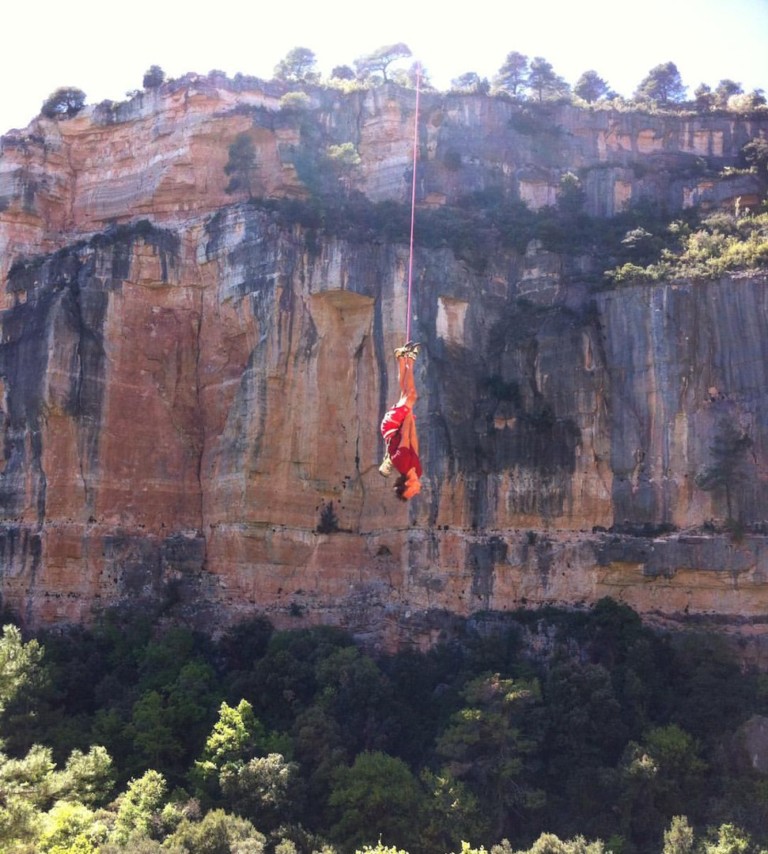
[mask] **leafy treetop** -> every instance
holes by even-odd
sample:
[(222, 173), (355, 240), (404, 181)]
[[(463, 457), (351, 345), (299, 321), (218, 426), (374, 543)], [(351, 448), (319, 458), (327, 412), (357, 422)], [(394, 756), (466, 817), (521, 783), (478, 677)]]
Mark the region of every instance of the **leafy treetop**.
[(514, 97), (521, 95), (527, 84), (529, 71), (527, 55), (514, 51), (509, 53), (494, 79), (494, 83), (497, 88), (507, 92)]
[(650, 101), (662, 105), (666, 105), (670, 103), (678, 103), (684, 99), (686, 90), (676, 65), (671, 61), (657, 65), (651, 69), (647, 76), (642, 80), (635, 93), (637, 99)]
[(42, 115), (48, 118), (70, 118), (74, 116), (83, 109), (86, 97), (85, 93), (80, 89), (73, 87), (62, 87), (55, 90), (46, 100), (43, 104), (41, 110)]
[(530, 65), (528, 80), (528, 88), (536, 95), (536, 99), (540, 102), (546, 99), (553, 98), (565, 95), (569, 92), (570, 88), (564, 79), (555, 73), (552, 64), (542, 57), (534, 57)]
[(593, 103), (602, 98), (609, 97), (611, 93), (610, 88), (605, 80), (594, 70), (587, 70), (579, 78), (574, 87), (574, 92), (576, 95), (589, 103)]
[(379, 73), (384, 83), (388, 81), (387, 71), (390, 65), (397, 60), (413, 56), (410, 49), (405, 43), (398, 43), (381, 47), (369, 54), (356, 59), (354, 63), (359, 79), (368, 79)]
[(455, 90), (468, 93), (484, 94), (488, 94), (490, 90), (490, 86), (489, 81), (485, 78), (481, 78), (476, 72), (467, 72), (452, 80), (451, 85)]
[(145, 73), (143, 77), (143, 87), (146, 89), (154, 89), (159, 87), (165, 81), (165, 73), (159, 65), (152, 65)]
[(319, 74), (316, 70), (317, 62), (315, 52), (305, 47), (295, 47), (278, 63), (274, 70), (275, 78), (288, 82), (302, 82), (313, 83), (319, 81)]

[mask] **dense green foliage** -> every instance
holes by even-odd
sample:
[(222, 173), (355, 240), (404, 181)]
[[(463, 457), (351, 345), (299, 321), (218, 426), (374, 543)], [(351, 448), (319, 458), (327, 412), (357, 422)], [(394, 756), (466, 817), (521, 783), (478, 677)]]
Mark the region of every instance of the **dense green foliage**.
[[(615, 283), (630, 282), (655, 282), (686, 278), (695, 279), (714, 279), (728, 273), (768, 267), (768, 213), (752, 214), (738, 214), (716, 213), (695, 224), (673, 221), (667, 228), (667, 234), (674, 240), (671, 246), (660, 245), (659, 257), (646, 265), (628, 262), (609, 272), (610, 279)], [(646, 237), (651, 240), (652, 236), (646, 233)]]
[[(504, 620), (479, 614), (456, 640), (427, 651), (372, 657), (339, 630), (320, 627), (277, 632), (262, 618), (236, 626), (217, 641), (180, 627), (161, 629), (146, 616), (109, 614), (91, 631), (75, 629), (24, 642), (15, 626), (7, 626), (0, 643), (4, 711), (0, 719), (0, 849), (9, 852), (278, 852), (465, 852), (622, 852), (745, 851), (767, 844), (768, 784), (738, 751), (737, 728), (755, 713), (768, 713), (768, 697), (761, 677), (740, 671), (724, 644), (712, 636), (663, 637), (648, 630), (632, 610), (605, 599), (588, 612), (521, 612)], [(530, 655), (531, 638), (546, 639), (547, 654)]]

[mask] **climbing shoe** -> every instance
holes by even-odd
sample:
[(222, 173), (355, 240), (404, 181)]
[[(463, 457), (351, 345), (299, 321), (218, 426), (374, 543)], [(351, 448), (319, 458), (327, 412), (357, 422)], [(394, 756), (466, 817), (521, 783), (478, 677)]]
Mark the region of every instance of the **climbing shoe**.
[(409, 342), (403, 346), (396, 348), (394, 352), (396, 358), (408, 358), (415, 361), (419, 351), (420, 344), (413, 342)]

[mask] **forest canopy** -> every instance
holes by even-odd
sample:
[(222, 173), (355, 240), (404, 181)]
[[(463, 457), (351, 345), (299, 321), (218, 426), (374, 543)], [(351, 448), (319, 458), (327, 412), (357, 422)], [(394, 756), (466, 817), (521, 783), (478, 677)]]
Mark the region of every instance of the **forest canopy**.
[[(518, 612), (514, 616), (477, 615), (456, 640), (422, 652), (372, 656), (340, 630), (320, 626), (278, 632), (262, 617), (234, 626), (217, 640), (187, 628), (163, 626), (150, 611), (110, 612), (92, 629), (77, 628), (26, 639), (13, 623), (6, 624), (0, 643), (0, 734), (4, 744), (0, 759), (0, 849), (9, 852), (176, 852), (243, 851), (305, 852), (406, 851), (415, 854), (446, 852), (673, 852), (756, 851), (768, 844), (766, 782), (740, 746), (745, 724), (768, 714), (768, 692), (759, 673), (743, 672), (722, 639), (704, 633), (672, 637), (653, 632), (627, 607), (604, 599), (589, 611)], [(547, 654), (533, 654), (534, 639), (549, 638)]]

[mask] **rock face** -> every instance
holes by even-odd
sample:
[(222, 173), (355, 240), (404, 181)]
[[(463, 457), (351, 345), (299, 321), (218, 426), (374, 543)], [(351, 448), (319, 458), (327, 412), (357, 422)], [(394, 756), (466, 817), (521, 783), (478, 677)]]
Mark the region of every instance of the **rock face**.
[[(762, 662), (768, 594), (768, 540), (752, 532), (738, 540), (706, 531), (709, 522), (727, 516), (724, 495), (696, 486), (696, 475), (712, 461), (710, 447), (729, 425), (753, 440), (733, 503), (754, 532), (768, 516), (768, 275), (595, 291), (577, 273), (589, 260), (546, 254), (533, 242), (525, 253), (497, 252), (480, 273), (446, 249), (415, 249), (412, 337), (422, 341), (416, 411), (426, 476), (420, 498), (401, 505), (377, 470), (382, 450), (377, 424), (397, 390), (392, 350), (405, 334), (408, 245), (334, 238), (226, 194), (228, 146), (246, 132), (256, 147), (258, 195), (301, 199), (330, 174), (318, 159), (327, 146), (353, 142), (363, 162), (333, 178), (374, 201), (409, 200), (414, 94), (394, 87), (343, 96), (318, 89), (302, 111), (281, 107), (280, 90), (192, 76), (118, 106), (102, 105), (61, 123), (42, 119), (3, 138), (0, 171), (2, 469), (0, 473), (0, 577), (3, 599), (31, 625), (90, 620), (103, 606), (154, 597), (210, 629), (258, 612), (284, 627), (327, 621), (384, 645), (430, 642), (474, 611), (550, 604), (583, 606), (609, 594), (663, 625), (713, 624), (739, 634), (753, 658)], [(760, 190), (753, 175), (713, 178), (714, 169), (736, 164), (741, 145), (768, 129), (768, 120), (656, 117), (558, 107), (543, 118), (497, 98), (426, 94), (420, 120), (419, 205), (453, 205), (468, 193), (492, 188), (535, 207), (555, 201), (563, 173), (579, 173), (590, 213), (607, 217), (644, 198), (670, 209), (755, 202)]]

